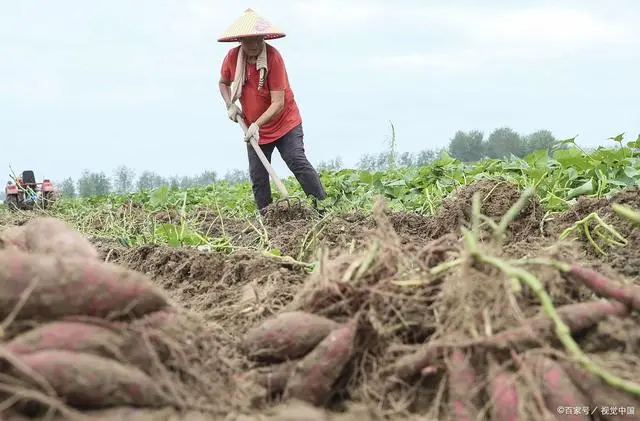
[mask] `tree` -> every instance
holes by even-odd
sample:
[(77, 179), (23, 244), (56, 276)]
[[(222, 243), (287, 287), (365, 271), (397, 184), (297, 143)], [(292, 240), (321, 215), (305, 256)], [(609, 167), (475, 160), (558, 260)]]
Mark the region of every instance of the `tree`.
[(247, 182), (251, 179), (248, 172), (237, 169), (234, 169), (227, 172), (223, 178), (227, 183), (232, 184)]
[(375, 170), (376, 165), (376, 156), (371, 154), (363, 154), (360, 158), (356, 165), (357, 168), (361, 170), (368, 170), (370, 171)]
[(440, 155), (440, 151), (432, 150), (421, 150), (414, 159), (414, 165), (420, 167), (428, 165), (432, 162), (438, 159), (439, 155)]
[(494, 130), (487, 139), (487, 155), (492, 158), (496, 158), (501, 159), (507, 157), (511, 154), (522, 158), (526, 153), (526, 146), (524, 141), (520, 135), (509, 127), (502, 127)]
[(215, 183), (217, 179), (217, 174), (213, 171), (207, 170), (202, 173), (193, 180), (193, 185), (201, 186), (205, 186), (210, 185)]
[(163, 185), (169, 185), (169, 183), (161, 176), (155, 172), (151, 171), (143, 171), (139, 177), (137, 183), (137, 190), (150, 190), (159, 187)]
[(127, 167), (128, 166), (120, 165), (114, 172), (114, 190), (118, 193), (122, 194), (127, 193), (133, 190), (134, 181), (135, 177), (135, 171)]
[(409, 152), (404, 152), (398, 155), (398, 157), (397, 162), (400, 167), (410, 167), (414, 166), (415, 159), (414, 158), (413, 154)]
[(178, 176), (176, 175), (168, 178), (169, 188), (172, 190), (177, 190), (181, 188), (181, 178)]
[(487, 146), (484, 141), (484, 133), (478, 130), (474, 130), (467, 132), (458, 130), (450, 141), (448, 149), (450, 155), (459, 160), (465, 162), (473, 162), (483, 159), (487, 151)]
[(78, 181), (78, 190), (81, 197), (101, 196), (110, 194), (111, 189), (111, 181), (104, 172), (95, 173), (87, 170), (83, 170), (82, 174)]
[(62, 181), (60, 185), (60, 190), (62, 194), (63, 197), (68, 198), (72, 198), (76, 196), (76, 187), (74, 182), (72, 178), (70, 177), (69, 177)]
[(342, 159), (341, 157), (337, 157), (328, 161), (322, 161), (316, 165), (316, 169), (319, 171), (326, 169), (329, 170), (338, 170), (342, 169), (343, 165)]
[(539, 130), (528, 135), (524, 138), (525, 148), (526, 152), (525, 155), (538, 150), (546, 150), (550, 152), (554, 143), (558, 141), (549, 130)]

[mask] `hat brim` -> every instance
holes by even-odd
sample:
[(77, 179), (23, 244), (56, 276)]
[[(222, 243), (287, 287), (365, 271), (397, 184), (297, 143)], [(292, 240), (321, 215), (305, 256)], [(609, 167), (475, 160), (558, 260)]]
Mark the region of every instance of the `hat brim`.
[(266, 40), (270, 40), (282, 38), (287, 35), (284, 33), (253, 33), (255, 34), (238, 35), (219, 38), (217, 41), (220, 42), (240, 42), (244, 38), (260, 36)]

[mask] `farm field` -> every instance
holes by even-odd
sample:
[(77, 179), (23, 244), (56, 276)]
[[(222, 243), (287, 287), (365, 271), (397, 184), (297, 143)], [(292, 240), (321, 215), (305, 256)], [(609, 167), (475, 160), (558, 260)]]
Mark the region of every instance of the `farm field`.
[[(2, 389), (31, 403), (10, 409), (6, 416), (40, 416), (46, 404), (58, 410), (60, 421), (82, 413), (110, 420), (319, 420), (404, 419), (418, 420), (507, 419), (532, 420), (556, 419), (559, 406), (574, 419), (640, 419), (640, 230), (640, 143), (620, 141), (620, 147), (585, 152), (575, 146), (550, 153), (538, 151), (522, 159), (490, 160), (465, 165), (446, 155), (426, 168), (396, 168), (380, 173), (351, 170), (322, 173), (329, 198), (322, 218), (301, 205), (273, 206), (262, 220), (255, 215), (250, 185), (215, 185), (184, 190), (167, 189), (80, 200), (62, 200), (47, 212), (0, 212), (0, 258), (5, 266), (4, 282), (68, 277), (78, 284), (59, 293), (22, 287), (31, 297), (3, 328), (7, 348), (67, 398), (53, 397), (32, 372)], [(68, 316), (78, 324), (106, 330), (117, 339), (92, 341), (92, 333), (75, 341), (70, 351), (103, 357), (117, 347), (122, 371), (136, 370), (137, 376), (118, 381), (115, 374), (100, 376), (79, 361), (63, 367), (63, 355), (41, 353), (30, 359), (24, 348), (12, 345), (20, 335)], [(44, 235), (27, 229), (39, 217), (55, 217), (86, 237), (88, 244), (54, 228)], [(57, 349), (55, 336), (41, 333), (28, 350)], [(6, 288), (4, 310), (17, 303), (16, 288)], [(67, 263), (36, 257), (29, 261), (25, 253), (46, 253)], [(285, 181), (290, 193), (301, 194), (295, 179)], [(87, 388), (92, 390), (93, 407), (87, 404)], [(121, 312), (116, 319), (109, 310), (111, 305)], [(50, 380), (54, 372), (68, 382)]]

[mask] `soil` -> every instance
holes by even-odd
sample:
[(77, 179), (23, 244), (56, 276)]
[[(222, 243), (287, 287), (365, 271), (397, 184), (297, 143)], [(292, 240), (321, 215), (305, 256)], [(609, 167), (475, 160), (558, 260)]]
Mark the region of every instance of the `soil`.
[[(223, 387), (218, 393), (239, 394), (217, 402), (230, 407), (243, 395), (247, 401), (232, 407), (241, 413), (236, 420), (342, 420), (396, 418), (421, 420), (432, 419), (453, 419), (441, 393), (445, 388), (442, 366), (424, 367), (422, 377), (403, 384), (391, 380), (390, 367), (430, 341), (467, 341), (472, 338), (522, 325), (522, 318), (541, 313), (540, 301), (526, 284), (520, 293), (513, 292), (509, 278), (486, 266), (465, 264), (433, 274), (434, 268), (457, 257), (465, 257), (468, 245), (461, 241), (460, 227), (470, 228), (472, 196), (480, 192), (481, 213), (497, 224), (521, 195), (519, 189), (508, 183), (482, 179), (455, 191), (432, 216), (376, 209), (373, 215), (358, 213), (331, 215), (322, 220), (295, 206), (289, 214), (278, 208), (270, 209), (263, 221), (222, 219), (213, 211), (202, 210), (191, 218), (199, 231), (212, 238), (227, 238), (234, 249), (230, 252), (208, 252), (186, 247), (155, 246), (125, 247), (114, 241), (99, 239), (92, 240), (103, 259), (147, 274), (177, 306), (195, 317), (183, 327), (201, 340), (201, 352), (211, 352), (219, 361), (196, 366), (200, 375)], [(259, 398), (262, 392), (246, 392), (232, 379), (260, 365), (243, 357), (238, 346), (247, 330), (283, 311), (302, 310), (328, 317), (342, 323), (366, 313), (370, 325), (367, 340), (360, 344), (333, 387), (336, 391), (325, 411), (292, 399), (279, 403)], [(502, 244), (491, 244), (488, 225), (484, 224), (479, 237), (481, 251), (503, 259), (537, 258), (586, 265), (621, 283), (640, 283), (640, 229), (613, 213), (611, 203), (623, 203), (640, 210), (640, 188), (628, 188), (607, 199), (580, 198), (568, 211), (549, 216), (534, 196), (509, 225)], [(593, 360), (621, 378), (637, 381), (640, 375), (640, 318), (636, 312), (627, 317), (609, 317), (573, 338)], [(551, 266), (537, 265), (528, 268), (547, 290), (555, 307), (598, 299), (588, 288), (569, 281)], [(561, 241), (558, 236), (574, 223), (595, 212), (627, 240), (624, 246), (604, 248), (606, 255), (599, 253), (582, 233)], [(536, 387), (522, 386), (528, 403), (523, 406), (522, 419), (543, 419), (535, 405)], [(485, 372), (488, 350), (474, 350), (478, 373)], [(26, 222), (28, 216), (0, 221), (0, 229)], [(160, 222), (176, 221), (177, 213), (169, 212), (153, 215)], [(542, 341), (538, 348), (563, 350), (556, 340)], [(492, 354), (504, 362), (511, 358), (503, 351)], [(147, 419), (180, 419), (168, 413)], [(312, 274), (309, 262), (318, 259), (318, 268)], [(329, 294), (340, 287), (343, 294), (338, 298)], [(640, 410), (640, 400), (635, 400), (636, 411)], [(437, 375), (424, 374), (433, 368)], [(315, 300), (320, 292), (324, 301)], [(277, 248), (279, 255), (268, 254)]]

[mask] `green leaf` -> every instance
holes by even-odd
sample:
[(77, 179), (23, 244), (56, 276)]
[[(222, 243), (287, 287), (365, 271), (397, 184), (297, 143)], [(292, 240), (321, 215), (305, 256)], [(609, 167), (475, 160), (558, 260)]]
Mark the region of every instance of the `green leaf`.
[(593, 179), (589, 179), (589, 180), (578, 187), (573, 189), (568, 192), (567, 197), (569, 199), (579, 196), (590, 194), (594, 192), (594, 188)]
[(629, 166), (628, 166), (624, 168), (624, 172), (627, 177), (631, 178), (635, 178), (639, 176), (640, 176), (640, 169)]
[(625, 132), (619, 134), (614, 137), (609, 137), (608, 140), (612, 140), (616, 142), (621, 144), (623, 140)]
[(268, 253), (275, 256), (281, 256), (282, 254), (280, 249), (278, 248), (273, 248), (269, 250), (268, 249)]

